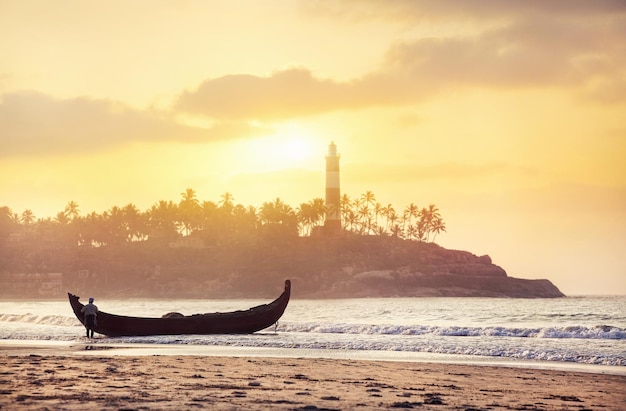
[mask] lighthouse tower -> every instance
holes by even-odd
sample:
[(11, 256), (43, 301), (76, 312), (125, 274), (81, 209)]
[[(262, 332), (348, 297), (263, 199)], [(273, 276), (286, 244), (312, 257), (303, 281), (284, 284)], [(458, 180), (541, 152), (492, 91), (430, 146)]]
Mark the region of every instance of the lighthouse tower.
[(326, 157), (326, 194), (325, 203), (327, 209), (324, 227), (324, 231), (326, 235), (340, 234), (341, 230), (340, 195), (340, 172), (339, 161), (340, 157), (337, 153), (337, 148), (333, 141), (328, 147), (328, 153)]

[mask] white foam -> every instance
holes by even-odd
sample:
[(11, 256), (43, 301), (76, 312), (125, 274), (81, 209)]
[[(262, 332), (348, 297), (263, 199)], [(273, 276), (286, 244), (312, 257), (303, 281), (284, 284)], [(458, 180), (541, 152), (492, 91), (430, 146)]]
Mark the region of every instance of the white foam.
[[(277, 328), (250, 335), (172, 336), (110, 338), (98, 336), (95, 344), (144, 344), (158, 346), (237, 347), (306, 350), (324, 350), (349, 353), (377, 352), (382, 356), (392, 353), (409, 356), (418, 353), (465, 355), (481, 358), (533, 360), (564, 363), (626, 366), (626, 298), (589, 298), (546, 300), (484, 299), (382, 299), (322, 301), (292, 300)], [(66, 301), (52, 302), (0, 302), (0, 340), (44, 341), (82, 341), (84, 330)], [(215, 302), (213, 307), (197, 301), (176, 300), (132, 301), (100, 302), (99, 307), (105, 311), (143, 315), (159, 315), (178, 307), (180, 312), (229, 311), (228, 306), (252, 306), (249, 302), (233, 301)]]
[(341, 323), (333, 324), (323, 323), (292, 323), (281, 326), (283, 331), (319, 333), (387, 335), (428, 335), (451, 336), (481, 336), (504, 337), (537, 338), (571, 338), (594, 339), (626, 339), (626, 329), (606, 325), (589, 327), (581, 326), (530, 328), (484, 327), (467, 327), (451, 326), (445, 327), (416, 325), (412, 326), (392, 325), (347, 324)]
[(37, 315), (29, 313), (24, 314), (0, 314), (0, 322), (28, 323), (45, 325), (64, 326), (71, 326), (80, 325), (80, 323), (75, 316), (70, 317), (58, 315)]

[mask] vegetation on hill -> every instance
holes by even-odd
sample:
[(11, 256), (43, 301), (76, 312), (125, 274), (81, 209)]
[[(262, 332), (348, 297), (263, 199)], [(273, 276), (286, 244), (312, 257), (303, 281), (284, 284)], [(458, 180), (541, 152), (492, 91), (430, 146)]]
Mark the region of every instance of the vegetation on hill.
[(340, 236), (326, 237), (321, 230), (326, 210), (323, 199), (316, 198), (294, 209), (279, 199), (263, 203), (259, 209), (235, 203), (231, 194), (225, 193), (219, 202), (199, 201), (193, 189), (186, 189), (179, 202), (159, 201), (143, 213), (132, 204), (82, 216), (76, 203), (72, 201), (54, 218), (36, 219), (28, 209), (20, 215), (0, 206), (0, 283), (0, 296), (30, 297), (28, 281), (16, 286), (15, 273), (62, 273), (63, 285), (68, 291), (115, 297), (179, 297), (184, 298), (273, 297), (285, 278), (291, 278), (294, 284), (293, 297), (344, 297), (446, 295), (524, 296), (559, 296), (560, 292), (552, 284), (540, 286), (521, 281), (513, 291), (505, 271), (492, 263), (488, 256), (477, 257), (465, 251), (447, 250), (434, 244), (435, 236), (446, 229), (436, 205), (420, 208), (411, 203), (399, 215), (391, 205), (381, 206), (370, 191), (353, 200), (346, 196), (342, 197), (341, 210), (344, 231)]
[[(149, 209), (142, 212), (133, 204), (113, 207), (99, 214), (94, 212), (81, 216), (78, 203), (71, 201), (53, 218), (37, 218), (29, 208), (20, 214), (13, 212), (8, 206), (0, 207), (0, 242), (10, 241), (11, 236), (31, 242), (52, 242), (69, 246), (83, 246), (94, 247), (119, 245), (149, 240), (170, 243), (185, 237), (200, 239), (206, 246), (243, 243), (270, 232), (282, 237), (308, 236), (323, 224), (327, 209), (323, 199), (317, 198), (293, 208), (279, 198), (262, 204), (259, 208), (235, 204), (233, 195), (225, 192), (218, 201), (200, 201), (193, 189), (189, 188), (182, 193), (179, 202), (160, 200)], [(434, 241), (436, 235), (447, 230), (437, 207), (433, 205), (419, 209), (413, 202), (399, 212), (390, 204), (384, 205), (377, 201), (373, 193), (369, 191), (354, 199), (345, 194), (341, 199), (340, 210), (346, 232), (364, 235), (388, 235), (420, 241)]]

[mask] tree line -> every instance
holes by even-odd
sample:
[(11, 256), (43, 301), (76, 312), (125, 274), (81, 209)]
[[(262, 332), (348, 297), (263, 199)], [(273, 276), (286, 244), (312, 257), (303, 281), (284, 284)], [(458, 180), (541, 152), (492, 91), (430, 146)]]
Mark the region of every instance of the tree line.
[[(279, 198), (263, 203), (259, 208), (235, 203), (233, 195), (227, 192), (221, 195), (219, 201), (199, 201), (194, 189), (189, 188), (182, 192), (179, 202), (160, 200), (142, 213), (133, 203), (121, 207), (115, 206), (101, 213), (92, 212), (81, 216), (79, 205), (73, 201), (69, 201), (64, 209), (54, 217), (38, 218), (28, 208), (19, 215), (6, 206), (0, 207), (0, 232), (1, 240), (6, 240), (11, 234), (39, 240), (56, 242), (68, 245), (95, 246), (114, 245), (147, 240), (170, 242), (186, 237), (202, 239), (205, 245), (218, 245), (244, 241), (261, 237), (284, 238), (313, 235), (317, 227), (323, 226), (328, 209), (323, 198), (316, 198), (293, 208)], [(413, 203), (398, 211), (390, 204), (384, 205), (377, 201), (374, 193), (368, 191), (360, 196), (353, 198), (343, 194), (339, 205), (343, 230), (352, 234), (367, 235), (392, 236), (424, 242), (433, 242), (438, 234), (447, 230), (438, 209), (434, 204), (421, 208)]]

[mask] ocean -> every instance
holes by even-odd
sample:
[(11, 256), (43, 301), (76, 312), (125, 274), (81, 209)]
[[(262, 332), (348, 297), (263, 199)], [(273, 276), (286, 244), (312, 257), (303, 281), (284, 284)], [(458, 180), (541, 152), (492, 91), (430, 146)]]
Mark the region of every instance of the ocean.
[[(202, 335), (109, 338), (98, 334), (94, 340), (84, 338), (84, 329), (75, 317), (67, 301), (24, 301), (0, 302), (0, 345), (38, 343), (106, 348), (111, 347), (117, 354), (147, 352), (152, 354), (235, 355), (250, 355), (342, 358), (405, 361), (442, 361), (463, 363), (506, 364), (558, 369), (563, 368), (622, 374), (626, 374), (626, 296), (595, 296), (551, 299), (459, 298), (392, 298), (313, 300), (292, 299), (284, 315), (275, 326), (251, 335)], [(100, 310), (117, 314), (158, 317), (167, 312), (175, 311), (187, 314), (244, 309), (270, 301), (250, 300), (103, 300), (95, 301)]]

